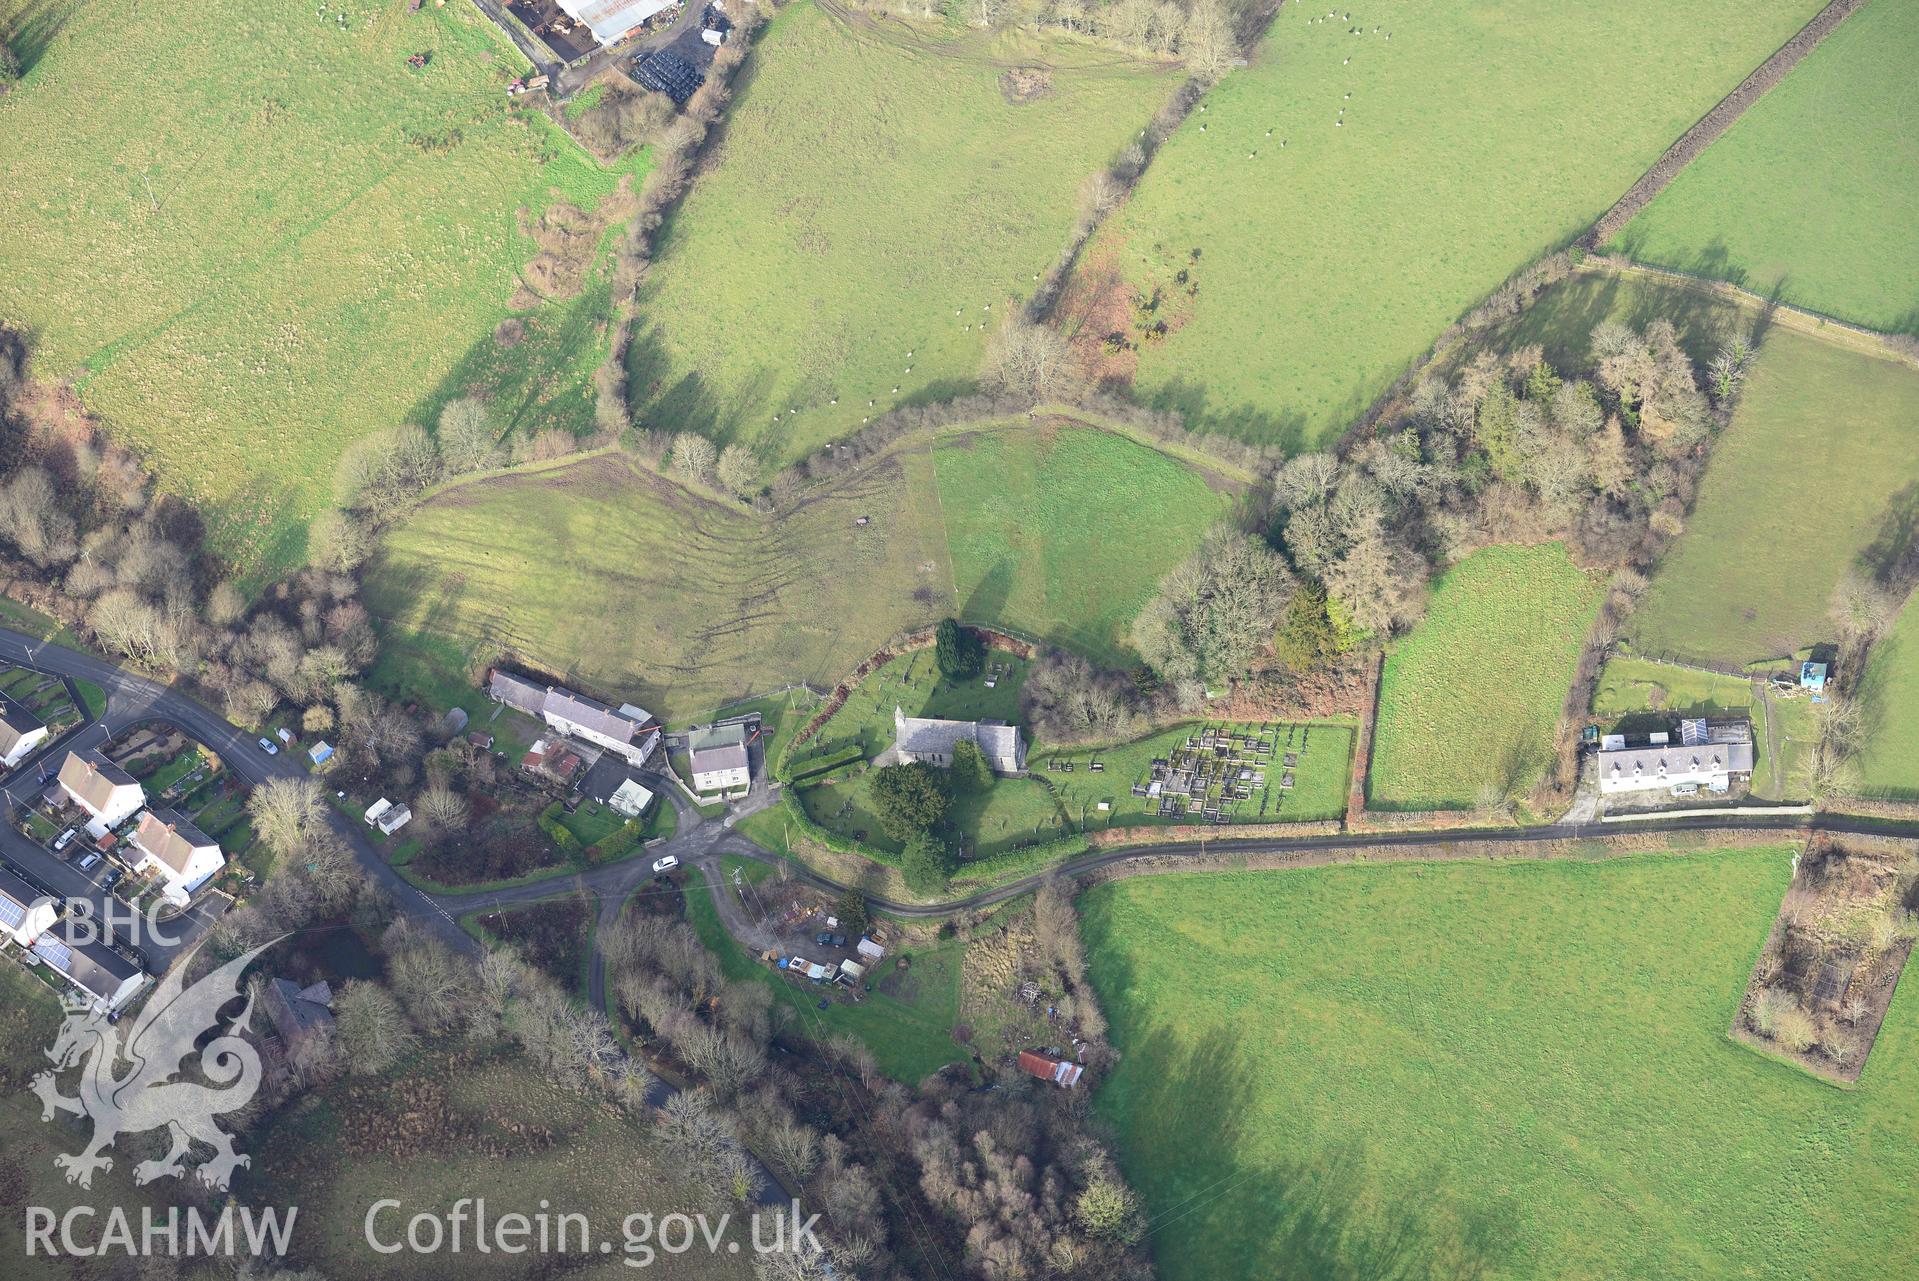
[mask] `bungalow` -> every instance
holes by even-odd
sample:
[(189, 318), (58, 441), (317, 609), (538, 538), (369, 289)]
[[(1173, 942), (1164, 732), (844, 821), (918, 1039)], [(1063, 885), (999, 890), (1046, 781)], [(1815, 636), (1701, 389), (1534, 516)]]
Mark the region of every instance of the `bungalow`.
[(67, 798), (90, 816), (86, 831), (96, 839), (134, 814), (145, 804), (144, 790), (132, 776), (94, 751), (69, 751), (58, 775), (58, 787)]
[(748, 787), (750, 782), (749, 728), (744, 721), (693, 729), (688, 736), (689, 766), (695, 792), (719, 792)]
[(896, 704), (895, 717), (896, 742), (893, 751), (900, 762), (922, 762), (944, 768), (951, 767), (953, 748), (961, 741), (974, 742), (995, 774), (1020, 775), (1026, 771), (1026, 747), (1017, 727), (998, 721), (962, 721), (909, 717)]
[(1078, 1082), (1083, 1072), (1081, 1065), (1058, 1060), (1030, 1051), (1022, 1051), (1018, 1056), (1018, 1068), (1039, 1079), (1057, 1084), (1064, 1088), (1070, 1088)]
[(23, 948), (31, 947), (35, 940), (53, 926), (58, 918), (58, 910), (52, 898), (39, 892), (11, 870), (0, 868), (0, 938), (9, 939)]
[(114, 1013), (145, 985), (147, 977), (141, 968), (98, 940), (81, 938), (69, 924), (42, 934), (32, 946), (33, 955), (58, 973), (102, 1013)]
[(1645, 746), (1629, 747), (1622, 735), (1605, 735), (1597, 758), (1601, 794), (1664, 790), (1683, 795), (1702, 787), (1714, 793), (1728, 792), (1733, 781), (1750, 779), (1755, 760), (1751, 723), (1743, 719), (1709, 722), (1700, 718), (1680, 722), (1680, 742), (1674, 745), (1668, 732), (1653, 733)]
[(3, 693), (0, 693), (0, 769), (10, 769), (43, 744), (49, 736), (49, 728), (23, 706)]
[(185, 906), (192, 892), (221, 870), (225, 862), (224, 854), (217, 843), (194, 826), (182, 815), (171, 809), (153, 809), (142, 815), (130, 842), (131, 850), (137, 852), (137, 858), (129, 858), (136, 873), (154, 871), (161, 880), (163, 897), (177, 906)]

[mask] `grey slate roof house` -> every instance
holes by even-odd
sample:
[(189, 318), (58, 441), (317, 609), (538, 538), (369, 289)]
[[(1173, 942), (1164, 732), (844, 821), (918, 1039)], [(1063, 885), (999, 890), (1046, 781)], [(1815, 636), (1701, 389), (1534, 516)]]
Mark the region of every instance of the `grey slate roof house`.
[(901, 762), (922, 762), (944, 768), (951, 766), (953, 748), (958, 742), (969, 741), (976, 745), (994, 772), (1003, 775), (1024, 774), (1026, 767), (1026, 746), (1017, 727), (998, 721), (959, 721), (906, 716), (896, 704), (894, 752)]

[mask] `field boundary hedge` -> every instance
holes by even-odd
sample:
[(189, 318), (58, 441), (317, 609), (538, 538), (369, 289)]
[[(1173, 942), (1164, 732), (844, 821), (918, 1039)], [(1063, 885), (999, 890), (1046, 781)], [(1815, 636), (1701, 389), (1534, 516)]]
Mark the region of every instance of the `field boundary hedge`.
[(1699, 155), (1792, 70), (1795, 65), (1863, 4), (1866, 0), (1833, 0), (1679, 137), (1610, 209), (1600, 216), (1578, 243), (1593, 251), (1619, 231), (1673, 181)]

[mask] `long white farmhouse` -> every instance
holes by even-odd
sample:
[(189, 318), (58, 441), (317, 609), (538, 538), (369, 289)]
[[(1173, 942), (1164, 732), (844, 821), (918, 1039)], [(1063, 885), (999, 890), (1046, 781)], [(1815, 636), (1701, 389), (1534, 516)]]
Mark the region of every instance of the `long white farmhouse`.
[(1606, 735), (1598, 755), (1599, 788), (1604, 794), (1668, 789), (1682, 795), (1692, 788), (1723, 794), (1735, 780), (1749, 780), (1756, 760), (1750, 722), (1742, 720), (1714, 721), (1691, 719), (1680, 722), (1680, 741), (1674, 744), (1669, 733), (1653, 734), (1645, 746), (1627, 746), (1623, 735)]

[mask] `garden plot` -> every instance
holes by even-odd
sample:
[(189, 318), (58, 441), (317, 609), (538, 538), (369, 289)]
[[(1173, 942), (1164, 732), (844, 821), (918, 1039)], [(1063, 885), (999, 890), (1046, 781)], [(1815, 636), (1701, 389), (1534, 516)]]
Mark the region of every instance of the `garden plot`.
[(1851, 836), (1835, 838), (1818, 834), (1800, 858), (1771, 935), (1755, 967), (1732, 1031), (1736, 1037), (1798, 1061), (1809, 1070), (1845, 1081), (1856, 1080), (1865, 1066), (1919, 931), (1919, 860), (1909, 844)]

